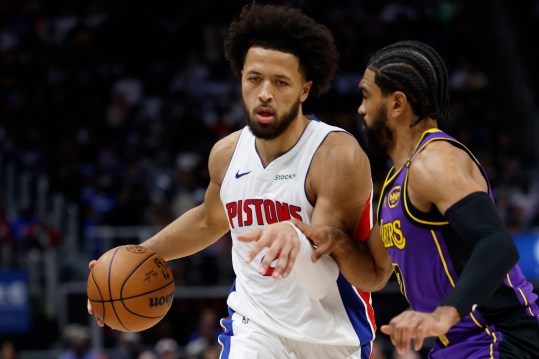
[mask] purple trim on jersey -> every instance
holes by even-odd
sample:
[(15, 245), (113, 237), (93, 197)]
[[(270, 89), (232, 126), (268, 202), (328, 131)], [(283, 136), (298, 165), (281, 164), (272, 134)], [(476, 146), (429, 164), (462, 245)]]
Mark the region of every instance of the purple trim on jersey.
[(539, 306), (537, 302), (538, 297), (533, 291), (533, 286), (526, 278), (524, 274), (523, 274), (519, 265), (515, 265), (509, 272), (504, 280), (504, 284), (513, 288), (519, 301), (522, 306), (526, 306), (529, 308), (526, 312), (528, 316), (535, 316), (539, 324)]
[(488, 326), (485, 321), (476, 310), (452, 327), (450, 332), (436, 340), (433, 348), (429, 354), (429, 358), (435, 359), (456, 358), (479, 359), (490, 358), (495, 359), (499, 358), (499, 345), (503, 340), (502, 333), (498, 331), (492, 326)]
[(344, 307), (351, 323), (359, 339), (363, 351), (363, 345), (366, 344), (374, 339), (374, 330), (373, 332), (374, 322), (372, 324), (368, 315), (367, 306), (370, 306), (370, 303), (365, 303), (361, 297), (350, 283), (344, 278), (342, 274), (340, 274), (337, 280), (337, 284)]

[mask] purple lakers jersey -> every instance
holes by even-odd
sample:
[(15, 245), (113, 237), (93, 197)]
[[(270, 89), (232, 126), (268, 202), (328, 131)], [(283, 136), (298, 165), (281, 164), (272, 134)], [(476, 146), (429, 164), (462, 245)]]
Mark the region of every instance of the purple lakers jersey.
[[(466, 147), (447, 134), (437, 129), (430, 129), (424, 133), (407, 163), (400, 169), (391, 168), (383, 186), (377, 211), (380, 230), (384, 245), (390, 254), (396, 276), (399, 282), (401, 291), (415, 311), (432, 312), (443, 300), (447, 294), (455, 285), (471, 253), (471, 248), (458, 237), (442, 214), (436, 208), (427, 213), (418, 210), (412, 206), (407, 193), (408, 170), (416, 155), (433, 141), (447, 141), (467, 152), (476, 163), (488, 183), (487, 175), (479, 163)], [(485, 335), (492, 343), (490, 350), (496, 351), (496, 346), (503, 336), (504, 315), (499, 314), (508, 310), (520, 312), (522, 318), (530, 319), (535, 317), (536, 322), (539, 318), (539, 311), (536, 303), (537, 295), (533, 293), (533, 287), (516, 264), (506, 275), (504, 281), (486, 303), (482, 303), (438, 341), (441, 347), (451, 345), (451, 341), (458, 341), (478, 335)], [(459, 357), (467, 357), (462, 352), (458, 352)], [(491, 189), (489, 184), (489, 194), (492, 199)]]

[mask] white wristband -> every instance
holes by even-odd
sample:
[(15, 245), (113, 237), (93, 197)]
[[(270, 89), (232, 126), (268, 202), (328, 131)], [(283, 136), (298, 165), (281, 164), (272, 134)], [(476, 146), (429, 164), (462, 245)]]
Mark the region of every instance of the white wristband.
[(339, 270), (336, 262), (330, 256), (326, 255), (322, 257), (314, 264), (311, 259), (313, 251), (312, 243), (308, 240), (301, 230), (295, 226), (292, 222), (287, 221), (284, 223), (288, 223), (293, 227), (297, 234), (300, 242), (300, 250), (297, 256), (296, 261), (292, 270), (292, 274), (298, 284), (312, 299), (319, 300), (323, 298), (336, 286), (336, 282), (339, 274)]

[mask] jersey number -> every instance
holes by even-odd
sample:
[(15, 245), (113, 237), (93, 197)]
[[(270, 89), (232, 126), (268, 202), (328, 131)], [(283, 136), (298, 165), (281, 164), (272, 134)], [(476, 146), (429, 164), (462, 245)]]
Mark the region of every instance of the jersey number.
[(406, 295), (406, 291), (405, 287), (404, 280), (402, 273), (398, 264), (396, 263), (392, 263), (394, 272), (398, 281), (401, 293), (407, 298)]

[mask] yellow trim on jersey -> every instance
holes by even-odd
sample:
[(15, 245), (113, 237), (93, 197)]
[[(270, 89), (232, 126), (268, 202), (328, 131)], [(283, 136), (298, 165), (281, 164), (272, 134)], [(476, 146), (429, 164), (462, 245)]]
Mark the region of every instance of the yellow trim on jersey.
[(482, 324), (478, 322), (478, 321), (473, 314), (473, 312), (470, 312), (470, 316), (473, 321), (478, 327), (482, 328), (483, 326)]
[[(517, 288), (520, 294), (520, 295), (524, 301), (524, 303), (531, 316), (534, 317), (536, 316), (533, 312), (532, 308), (531, 308), (527, 299), (521, 288)], [(508, 283), (509, 283), (510, 287), (514, 289), (514, 287), (512, 283), (508, 272), (506, 275)]]
[[(409, 217), (418, 223), (426, 225), (440, 226), (449, 224), (447, 221), (439, 222), (433, 222), (419, 219), (413, 215), (409, 209), (407, 198), (407, 192), (408, 172), (406, 174), (403, 185), (403, 198), (404, 208)], [(427, 135), (433, 133), (444, 132), (437, 128), (432, 128), (423, 132), (423, 133), (415, 148), (411, 157), (407, 162), (406, 166), (409, 167), (411, 163), (417, 154), (421, 152), (428, 144), (435, 140), (440, 140), (440, 138), (435, 138), (425, 142), (420, 148), (419, 145)]]
[[(381, 190), (376, 213), (378, 218), (379, 216), (381, 207), (384, 201), (385, 191), (388, 184), (392, 182), (395, 178), (401, 172), (403, 168), (409, 166), (410, 160), (408, 160), (403, 167), (402, 167), (397, 171), (395, 170), (395, 166), (391, 167), (388, 172), (385, 179)], [(426, 135), (430, 133), (443, 132), (437, 128), (432, 128), (423, 132), (420, 139), (417, 144), (412, 153), (415, 154), (418, 147), (421, 142)]]
[[(491, 337), (492, 337), (493, 342), (489, 346), (490, 351), (489, 354), (489, 358), (494, 358), (493, 353), (493, 346), (497, 341), (497, 337), (495, 332), (491, 332), (486, 324), (484, 327), (485, 328), (485, 332)], [(478, 321), (473, 314), (473, 312), (470, 312), (470, 317), (473, 321), (479, 328), (483, 328), (483, 325), (480, 323)]]
[(497, 338), (495, 332), (491, 332), (488, 328), (489, 327), (485, 327), (485, 331), (486, 331), (488, 335), (492, 336), (494, 343), (498, 342), (497, 341)]
[(409, 217), (415, 221), (415, 222), (427, 225), (437, 226), (448, 225), (449, 223), (448, 221), (436, 222), (428, 221), (420, 219), (414, 216), (409, 209), (408, 205), (407, 196), (407, 191), (408, 173), (406, 173), (406, 174), (403, 186), (403, 194), (402, 199), (404, 204), (404, 208)]
[[(488, 183), (488, 179), (485, 172), (481, 168), (480, 163), (471, 151), (463, 144), (455, 139), (449, 138), (433, 138), (424, 144), (419, 150), (415, 151), (412, 156), (409, 160), (410, 163), (416, 155), (422, 151), (427, 144), (436, 140), (441, 140), (456, 143), (458, 146), (463, 148), (478, 166), (481, 172), (487, 181)], [(427, 134), (439, 132), (444, 132), (436, 128), (432, 128), (425, 131), (421, 137), (420, 141), (419, 141), (418, 145)]]
[[(444, 132), (436, 128), (432, 128), (425, 131), (422, 135), (420, 140), (413, 153), (413, 154), (407, 162), (407, 167), (409, 167), (416, 155), (423, 151), (426, 146), (432, 142), (438, 140), (456, 143), (460, 147), (464, 149), (476, 164), (479, 168), (483, 176), (488, 184), (488, 179), (486, 175), (481, 168), (480, 163), (470, 150), (466, 146), (454, 139), (448, 138), (433, 138), (426, 142), (420, 147), (418, 148), (419, 144), (427, 134), (439, 132)], [(418, 223), (426, 225), (439, 226), (447, 225), (450, 223), (447, 221), (435, 222), (423, 220), (416, 217), (410, 211), (407, 199), (407, 191), (408, 173), (406, 173), (403, 186), (403, 201), (405, 210), (409, 217)]]
[(434, 230), (431, 230), (431, 233), (436, 246), (445, 271), (448, 278), (453, 288), (455, 287), (455, 283), (452, 277), (449, 272), (446, 262), (444, 259), (443, 254), (440, 247), (439, 242), (437, 238)]

